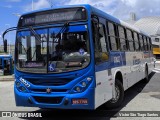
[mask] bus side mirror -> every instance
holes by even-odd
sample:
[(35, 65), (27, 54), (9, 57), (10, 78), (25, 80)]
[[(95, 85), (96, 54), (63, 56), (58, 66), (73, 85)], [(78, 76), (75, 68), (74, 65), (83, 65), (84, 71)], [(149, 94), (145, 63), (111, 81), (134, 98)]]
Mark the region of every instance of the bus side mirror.
[(2, 35), (4, 47), (4, 52), (8, 53), (7, 52), (7, 39), (4, 39), (5, 34), (11, 31), (16, 30), (17, 30), (17, 27), (10, 27), (12, 28), (8, 28)]
[(4, 52), (7, 53), (7, 39), (5, 39), (4, 42)]

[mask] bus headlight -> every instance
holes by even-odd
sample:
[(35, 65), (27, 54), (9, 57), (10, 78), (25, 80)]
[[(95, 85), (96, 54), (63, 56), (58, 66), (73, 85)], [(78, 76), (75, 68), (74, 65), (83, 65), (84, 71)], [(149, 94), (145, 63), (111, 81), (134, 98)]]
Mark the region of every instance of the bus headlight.
[(75, 90), (78, 92), (82, 91), (81, 90), (81, 87), (77, 86), (76, 88), (75, 86)]
[(20, 82), (15, 82), (16, 86), (16, 87), (20, 87), (21, 83), (20, 85)]
[(71, 91), (71, 93), (78, 93), (82, 92), (86, 90), (90, 84), (93, 78), (91, 77), (87, 77), (87, 78), (81, 81), (77, 84), (76, 85)]
[(15, 85), (18, 91), (21, 92), (28, 92), (28, 90), (26, 88), (20, 81), (16, 80), (15, 81)]
[(26, 88), (22, 86), (20, 86), (19, 89), (19, 91), (24, 92), (26, 92)]
[(86, 87), (87, 85), (88, 84), (84, 81), (81, 83), (83, 87)]

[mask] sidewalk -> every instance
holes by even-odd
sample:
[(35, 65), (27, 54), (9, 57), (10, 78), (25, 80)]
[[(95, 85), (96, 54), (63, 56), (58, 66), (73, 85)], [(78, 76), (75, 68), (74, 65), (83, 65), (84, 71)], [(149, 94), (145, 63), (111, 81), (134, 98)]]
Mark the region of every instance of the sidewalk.
[(3, 81), (14, 81), (14, 75), (8, 75), (4, 76), (0, 76), (0, 82)]

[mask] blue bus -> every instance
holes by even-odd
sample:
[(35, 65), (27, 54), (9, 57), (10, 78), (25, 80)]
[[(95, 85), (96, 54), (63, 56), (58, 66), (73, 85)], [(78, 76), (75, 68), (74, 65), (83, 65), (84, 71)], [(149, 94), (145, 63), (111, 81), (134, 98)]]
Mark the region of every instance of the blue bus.
[(12, 56), (10, 55), (0, 55), (0, 75), (12, 75)]
[(124, 91), (139, 81), (143, 79), (144, 83), (149, 81), (148, 76), (154, 67), (154, 60), (152, 53), (151, 39), (148, 35), (136, 28), (90, 5), (74, 5), (72, 6), (66, 6), (36, 11), (24, 14), (20, 17), (17, 27), (8, 29), (4, 32), (3, 37), (8, 31), (16, 30), (15, 57), (15, 79), (14, 90), (16, 105), (19, 106), (33, 107), (48, 108), (71, 109), (88, 109), (92, 110), (97, 108), (102, 105), (104, 105), (109, 108), (114, 108), (120, 106), (123, 101), (124, 95)]

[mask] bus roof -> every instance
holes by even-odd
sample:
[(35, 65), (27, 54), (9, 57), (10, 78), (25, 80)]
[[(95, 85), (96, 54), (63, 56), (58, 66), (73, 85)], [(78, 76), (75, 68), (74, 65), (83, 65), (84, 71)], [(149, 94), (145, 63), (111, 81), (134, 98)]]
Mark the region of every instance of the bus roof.
[(39, 12), (43, 12), (44, 11), (58, 9), (62, 8), (66, 8), (81, 7), (85, 7), (88, 11), (89, 9), (91, 14), (92, 12), (98, 14), (100, 16), (105, 18), (118, 24), (133, 30), (137, 32), (145, 35), (149, 37), (150, 37), (149, 35), (137, 28), (132, 25), (129, 24), (117, 18), (112, 16), (112, 15), (107, 14), (107, 13), (96, 8), (88, 4), (80, 4), (78, 5), (69, 5), (61, 6), (57, 6), (53, 8), (49, 8), (37, 10), (34, 10), (34, 11), (23, 14), (22, 16), (25, 15)]
[(0, 55), (0, 58), (5, 57), (12, 57), (12, 55)]

